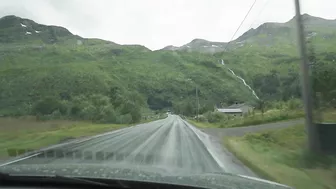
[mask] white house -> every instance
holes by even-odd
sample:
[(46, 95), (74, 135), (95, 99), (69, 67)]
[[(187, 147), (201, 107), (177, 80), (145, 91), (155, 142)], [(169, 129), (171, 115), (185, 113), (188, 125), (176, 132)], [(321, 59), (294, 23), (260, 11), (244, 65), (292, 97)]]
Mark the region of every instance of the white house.
[(236, 103), (226, 108), (216, 108), (215, 111), (216, 111), (227, 114), (238, 115), (243, 115), (247, 114), (252, 111), (253, 111), (253, 107), (243, 103)]
[(221, 109), (217, 109), (218, 112), (229, 114), (234, 115), (242, 115), (243, 113), (241, 109), (237, 109), (227, 108), (223, 108)]
[(242, 112), (242, 114), (248, 114), (248, 113), (253, 111), (254, 108), (251, 106), (244, 103), (236, 103), (228, 107), (228, 109), (240, 109)]

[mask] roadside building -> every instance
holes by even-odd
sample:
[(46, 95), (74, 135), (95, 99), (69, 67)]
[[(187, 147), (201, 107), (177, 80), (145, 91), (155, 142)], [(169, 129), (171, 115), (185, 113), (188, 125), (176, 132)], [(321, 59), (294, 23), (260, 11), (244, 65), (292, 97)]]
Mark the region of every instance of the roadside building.
[(243, 103), (236, 103), (228, 107), (224, 108), (215, 108), (215, 111), (227, 114), (239, 116), (245, 115), (253, 111), (253, 107), (247, 104)]
[(253, 111), (254, 108), (251, 106), (247, 104), (243, 103), (236, 103), (226, 108), (231, 109), (239, 109), (241, 110), (243, 115), (247, 114)]
[(220, 109), (217, 109), (217, 111), (222, 113), (238, 116), (242, 116), (243, 114), (243, 113), (241, 109), (235, 109), (224, 108)]

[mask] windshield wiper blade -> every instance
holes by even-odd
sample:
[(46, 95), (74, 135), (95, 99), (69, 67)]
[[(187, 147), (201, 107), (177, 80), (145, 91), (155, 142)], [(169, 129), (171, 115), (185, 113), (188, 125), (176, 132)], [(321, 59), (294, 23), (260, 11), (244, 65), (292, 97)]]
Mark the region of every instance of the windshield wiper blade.
[[(115, 187), (130, 188), (130, 187), (121, 181), (116, 179), (106, 179), (107, 182), (96, 181), (92, 180), (89, 178), (82, 178), (66, 176), (58, 175), (45, 175), (39, 176), (31, 175), (11, 174), (0, 172), (0, 181), (13, 181), (20, 180), (20, 178), (33, 179), (37, 179), (45, 181), (57, 182), (66, 181), (70, 182), (72, 184), (84, 184), (98, 186), (111, 187)], [(113, 182), (116, 184), (111, 184), (111, 182)]]
[(10, 176), (8, 173), (0, 172), (0, 179)]
[(104, 182), (95, 181), (88, 179), (75, 177), (63, 176), (59, 175), (55, 175), (51, 177), (57, 179), (63, 179), (71, 181), (75, 181), (79, 183), (80, 184), (90, 184), (104, 186), (113, 187), (117, 186), (118, 187), (126, 188), (130, 188), (130, 187), (126, 185), (126, 184), (119, 180), (115, 179), (110, 180), (113, 181), (117, 183), (117, 184), (104, 183)]
[(78, 182), (80, 184), (90, 184), (102, 186), (109, 186), (111, 185), (101, 182), (99, 182), (86, 179), (81, 178), (71, 177), (58, 175), (54, 175), (52, 176), (48, 176), (48, 178), (57, 179), (57, 180), (60, 179), (76, 182)]

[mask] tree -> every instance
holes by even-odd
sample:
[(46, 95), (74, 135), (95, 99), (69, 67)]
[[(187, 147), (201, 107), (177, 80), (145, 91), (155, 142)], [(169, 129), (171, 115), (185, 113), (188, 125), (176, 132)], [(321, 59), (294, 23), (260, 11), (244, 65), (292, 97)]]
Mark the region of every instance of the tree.
[(265, 102), (264, 101), (260, 99), (258, 102), (258, 110), (259, 108), (262, 114), (263, 115), (265, 111)]
[(310, 65), (312, 66), (317, 63), (317, 60), (314, 46), (310, 44), (308, 47), (308, 60)]
[[(327, 105), (331, 103), (335, 97), (333, 91), (336, 90), (336, 78), (334, 77), (336, 74), (336, 70), (333, 64), (330, 64), (322, 62), (318, 62), (318, 63), (314, 65), (312, 81), (312, 86), (314, 93), (320, 93), (320, 97), (318, 100), (322, 106), (322, 104)], [(317, 98), (317, 96), (314, 97)]]
[(194, 108), (192, 103), (191, 102), (187, 102), (184, 106), (184, 115), (189, 116), (197, 114), (194, 112), (196, 112), (195, 108)]
[(301, 96), (301, 92), (300, 83), (299, 74), (291, 69), (290, 68), (288, 75), (280, 77), (281, 82), (282, 80), (281, 87), (282, 100), (286, 101), (292, 98), (300, 98)]
[(196, 114), (196, 109), (195, 102), (187, 101), (184, 101), (180, 102), (173, 104), (173, 111), (178, 114), (181, 114), (187, 116), (191, 116)]
[(262, 94), (263, 99), (272, 100), (279, 98), (281, 93), (280, 90), (280, 80), (278, 74), (279, 73), (275, 70), (271, 70), (269, 74), (264, 75), (260, 74), (255, 75), (252, 82), (255, 89), (258, 94)]
[(141, 119), (141, 111), (139, 107), (135, 106), (130, 113), (130, 114), (132, 118), (132, 122), (135, 123), (140, 121)]

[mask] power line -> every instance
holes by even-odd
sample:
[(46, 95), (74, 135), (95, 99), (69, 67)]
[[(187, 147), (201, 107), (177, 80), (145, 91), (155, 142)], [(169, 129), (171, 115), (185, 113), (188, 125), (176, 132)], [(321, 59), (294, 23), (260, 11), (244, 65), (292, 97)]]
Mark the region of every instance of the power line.
[(269, 2), (269, 0), (266, 0), (266, 1), (262, 8), (259, 12), (259, 13), (255, 18), (251, 24), (249, 28), (252, 28), (253, 24), (255, 24), (255, 23), (257, 19), (261, 14), (264, 10), (268, 4)]
[(248, 11), (244, 18), (235, 32), (228, 43), (227, 44), (225, 49), (223, 50), (226, 51), (228, 47), (228, 46), (233, 39), (234, 37), (237, 33), (243, 24), (250, 13), (252, 9), (256, 3), (257, 0), (255, 0)]

